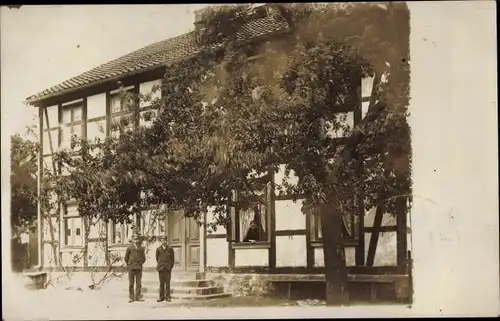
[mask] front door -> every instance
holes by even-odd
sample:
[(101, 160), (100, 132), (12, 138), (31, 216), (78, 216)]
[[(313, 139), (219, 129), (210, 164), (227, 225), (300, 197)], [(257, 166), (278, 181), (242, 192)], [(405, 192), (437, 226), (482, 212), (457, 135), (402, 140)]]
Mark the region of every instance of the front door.
[(168, 235), (169, 242), (174, 251), (175, 260), (174, 263), (174, 269), (177, 269), (185, 271), (198, 271), (200, 263), (200, 228), (195, 220), (191, 218), (184, 217), (182, 209), (177, 211), (174, 211), (167, 216)]

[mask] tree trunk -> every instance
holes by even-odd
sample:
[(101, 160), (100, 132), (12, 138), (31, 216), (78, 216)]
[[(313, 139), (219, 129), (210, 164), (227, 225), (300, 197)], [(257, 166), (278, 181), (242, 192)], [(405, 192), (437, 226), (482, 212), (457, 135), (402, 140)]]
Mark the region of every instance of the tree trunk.
[(342, 216), (334, 204), (325, 204), (319, 205), (319, 212), (321, 219), (321, 226), (323, 238), (323, 245), (326, 285), (326, 306), (341, 306), (349, 304), (349, 297), (348, 280), (342, 231)]
[(83, 267), (87, 268), (89, 264), (88, 259), (88, 245), (89, 241), (88, 240), (90, 232), (91, 225), (92, 219), (85, 216), (84, 221), (84, 229), (83, 248)]

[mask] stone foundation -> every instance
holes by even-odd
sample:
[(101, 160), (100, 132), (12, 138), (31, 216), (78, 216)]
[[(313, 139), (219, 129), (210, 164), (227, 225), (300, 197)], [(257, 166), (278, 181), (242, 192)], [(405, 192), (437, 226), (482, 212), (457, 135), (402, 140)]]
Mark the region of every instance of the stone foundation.
[(264, 296), (268, 294), (273, 290), (271, 284), (269, 284), (269, 277), (265, 274), (243, 274), (221, 273), (206, 273), (206, 279), (212, 280), (219, 286), (224, 287), (224, 292), (231, 293), (235, 296)]
[[(206, 279), (214, 281), (219, 286), (223, 287), (225, 293), (230, 293), (234, 296), (283, 296), (298, 299), (312, 298), (317, 299), (324, 299), (325, 295), (325, 288), (324, 275), (320, 274), (269, 274), (247, 273), (206, 273)], [(376, 301), (405, 302), (411, 299), (411, 290), (410, 279), (405, 275), (394, 276), (384, 275), (386, 276), (349, 275), (350, 283), (351, 300)]]

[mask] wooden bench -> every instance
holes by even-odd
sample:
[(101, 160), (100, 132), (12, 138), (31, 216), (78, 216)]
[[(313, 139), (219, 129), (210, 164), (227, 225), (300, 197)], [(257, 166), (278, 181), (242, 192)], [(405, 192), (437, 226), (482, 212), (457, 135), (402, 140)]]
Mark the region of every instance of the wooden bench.
[[(389, 284), (393, 284), (400, 279), (405, 279), (408, 277), (405, 275), (378, 275), (356, 274), (348, 274), (348, 282), (353, 283), (366, 283), (370, 284), (370, 297), (372, 301), (376, 300), (376, 295), (375, 284), (381, 284), (379, 283)], [(325, 283), (325, 279), (324, 275), (306, 275), (298, 277), (285, 276), (269, 280), (269, 283), (282, 283), (288, 284), (288, 290), (287, 296), (289, 300), (291, 297), (291, 288), (293, 283), (305, 283), (303, 282), (312, 283)]]
[(22, 274), (27, 277), (32, 281), (35, 288), (36, 289), (43, 289), (46, 287), (47, 279), (47, 272), (30, 272)]

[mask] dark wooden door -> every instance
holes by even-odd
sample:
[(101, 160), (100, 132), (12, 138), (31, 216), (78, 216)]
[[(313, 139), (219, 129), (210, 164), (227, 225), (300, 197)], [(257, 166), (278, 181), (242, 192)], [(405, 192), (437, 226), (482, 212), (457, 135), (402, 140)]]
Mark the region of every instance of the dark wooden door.
[(168, 216), (168, 235), (167, 233), (170, 245), (173, 249), (175, 258), (174, 263), (174, 269), (186, 271), (190, 270), (193, 271), (199, 269), (200, 259), (200, 228), (194, 219), (184, 217), (182, 209), (180, 210), (171, 212)]
[(185, 218), (185, 229), (186, 235), (185, 254), (186, 270), (198, 270), (200, 263), (200, 228), (198, 224), (194, 219), (190, 218)]

